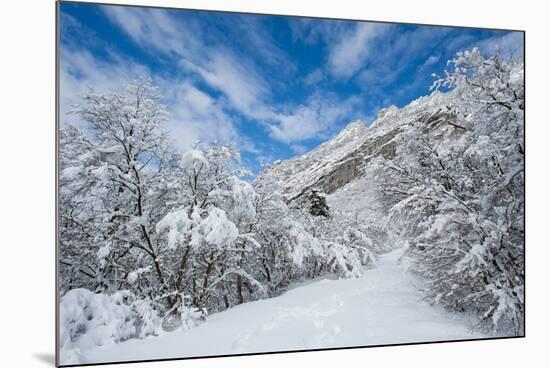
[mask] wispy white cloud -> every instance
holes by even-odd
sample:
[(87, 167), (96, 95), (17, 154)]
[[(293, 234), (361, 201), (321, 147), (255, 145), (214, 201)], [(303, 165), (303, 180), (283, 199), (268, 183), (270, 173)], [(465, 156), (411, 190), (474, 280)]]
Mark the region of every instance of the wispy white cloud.
[(281, 113), (277, 115), (277, 123), (269, 126), (271, 136), (275, 139), (288, 143), (314, 138), (326, 138), (341, 120), (348, 118), (357, 102), (357, 98), (353, 97), (343, 101), (332, 96), (322, 95), (318, 94), (312, 96), (307, 102), (294, 108), (289, 113)]
[(426, 67), (432, 65), (436, 63), (440, 60), (440, 55), (430, 55), (422, 65), (424, 67)]
[(167, 10), (110, 6), (103, 8), (109, 18), (129, 35), (136, 44), (140, 45), (147, 51), (154, 54), (159, 53), (166, 57), (172, 57), (177, 65), (200, 76), (204, 82), (223, 93), (230, 101), (236, 110), (249, 117), (257, 118), (259, 113), (263, 109), (260, 105), (263, 96), (268, 93), (268, 87), (256, 71), (254, 63), (242, 57), (238, 58), (222, 45), (212, 44), (201, 38), (199, 30), (194, 28), (193, 23), (179, 21), (169, 14)]
[(162, 91), (168, 93), (165, 97), (171, 113), (171, 118), (168, 124), (168, 128), (177, 147), (183, 152), (199, 141), (207, 143), (215, 142), (228, 143), (233, 143), (240, 147), (241, 138), (236, 130), (236, 123), (232, 117), (225, 112), (221, 102), (198, 88), (188, 81), (174, 82), (166, 79), (158, 82)]
[[(422, 57), (422, 53), (438, 44), (452, 29), (445, 27), (421, 27), (404, 30), (394, 25), (362, 22), (358, 23), (340, 22), (336, 21), (323, 23), (307, 21), (291, 22), (294, 39), (302, 42), (311, 43), (324, 42), (327, 48), (327, 54), (324, 76), (336, 79), (349, 80), (352, 76), (365, 88), (370, 89), (377, 85), (383, 85), (393, 82), (406, 67), (417, 58)], [(321, 75), (316, 69), (303, 80), (305, 84), (311, 81), (317, 81)], [(434, 56), (425, 62), (432, 64), (437, 62)]]
[[(445, 39), (453, 29), (445, 27), (428, 27), (402, 28), (394, 26), (387, 30), (383, 38), (383, 42), (376, 43), (376, 52), (372, 53), (364, 67), (354, 76), (357, 83), (374, 105), (385, 106), (389, 104), (396, 104), (398, 100), (412, 91), (417, 90), (424, 85), (426, 93), (431, 82), (430, 77), (432, 70), (440, 60), (441, 54), (433, 51), (442, 49), (445, 53)], [(406, 84), (400, 83), (403, 79), (407, 80)], [(395, 88), (397, 84), (400, 88)]]
[(375, 52), (374, 48), (375, 44), (374, 41), (390, 29), (390, 25), (373, 23), (366, 23), (357, 23), (353, 29), (342, 34), (341, 38), (331, 49), (328, 58), (328, 67), (332, 74), (338, 77), (347, 78), (355, 74), (358, 70), (362, 68), (370, 55)]
[[(247, 119), (256, 121), (265, 127), (273, 139), (288, 143), (320, 136), (327, 133), (336, 119), (343, 117), (349, 110), (349, 102), (337, 103), (323, 97), (317, 96), (311, 97), (306, 105), (298, 104), (291, 106), (278, 106), (271, 97), (272, 93), (270, 85), (259, 71), (255, 61), (241, 54), (237, 57), (231, 50), (210, 40), (201, 39), (198, 32), (191, 32), (192, 24), (184, 24), (169, 16), (166, 11), (116, 7), (106, 7), (105, 11), (111, 20), (120, 27), (137, 43), (143, 46), (146, 50), (175, 58), (177, 65), (199, 77), (201, 81), (223, 94), (228, 101), (227, 107), (238, 112)], [(272, 39), (258, 35), (251, 40), (252, 45), (266, 47), (261, 51), (274, 57), (274, 62), (285, 62), (285, 57)], [(340, 53), (353, 53), (342, 45)], [(361, 31), (358, 37), (366, 41), (366, 35)], [(245, 27), (258, 27), (253, 23), (247, 23)], [(193, 121), (187, 117), (184, 121)], [(186, 109), (192, 108), (186, 105)]]
[(241, 51), (248, 53), (262, 64), (277, 68), (282, 74), (290, 74), (296, 71), (297, 67), (296, 63), (290, 55), (288, 55), (273, 36), (274, 33), (267, 28), (264, 22), (262, 22), (263, 18), (252, 15), (240, 15), (238, 19), (232, 18), (231, 23), (228, 28), (235, 28), (235, 32), (228, 37), (239, 40)]
[(149, 75), (148, 68), (140, 64), (128, 61), (123, 64), (115, 63), (109, 63), (96, 59), (89, 51), (83, 50), (76, 50), (69, 47), (63, 47), (61, 52), (60, 69), (60, 116), (61, 124), (71, 123), (72, 124), (82, 126), (82, 122), (78, 116), (69, 114), (75, 104), (80, 103), (80, 97), (78, 96), (88, 88), (92, 88), (99, 92), (105, 92), (118, 89), (130, 80), (142, 75)]
[(167, 57), (172, 57), (180, 67), (201, 77), (204, 82), (223, 93), (230, 101), (233, 108), (248, 117), (256, 118), (260, 117), (264, 118), (266, 113), (262, 101), (265, 96), (269, 94), (269, 87), (256, 70), (254, 63), (243, 57), (238, 58), (229, 50), (218, 44), (212, 44), (200, 38), (200, 32), (193, 30), (193, 23), (178, 21), (165, 10), (153, 9), (142, 9), (119, 7), (104, 7), (104, 11), (113, 22), (127, 33), (135, 43), (142, 46), (147, 51), (151, 53), (160, 53)]
[(291, 36), (294, 42), (299, 42), (308, 45), (316, 44), (322, 41), (328, 44), (333, 44), (341, 39), (343, 33), (349, 30), (349, 21), (337, 21), (339, 20), (320, 22), (314, 19), (300, 18), (294, 18), (289, 20), (289, 24), (291, 32)]
[[(153, 75), (148, 67), (121, 56), (109, 50), (110, 59), (96, 57), (89, 50), (77, 49), (72, 45), (62, 44), (61, 50), (60, 73), (60, 109), (61, 125), (72, 124), (85, 128), (86, 124), (77, 115), (69, 114), (75, 104), (81, 103), (79, 95), (88, 88), (92, 88), (98, 92), (118, 91), (129, 81), (141, 76), (153, 78), (155, 83), (160, 86), (171, 116), (167, 124), (167, 128), (177, 148), (181, 150), (188, 150), (196, 141), (210, 142), (217, 141), (225, 143), (234, 143), (244, 151), (254, 150), (254, 146), (243, 136), (238, 134), (235, 121), (225, 110), (224, 102), (199, 89), (189, 80), (177, 78), (165, 78)], [(71, 27), (81, 27), (78, 23), (73, 22)]]
[(239, 60), (229, 51), (213, 50), (208, 59), (203, 61), (201, 64), (188, 62), (187, 60), (182, 60), (181, 64), (190, 70), (195, 71), (206, 83), (222, 92), (229, 100), (235, 109), (248, 117), (257, 118), (265, 118), (270, 115), (263, 103), (264, 98), (270, 93), (268, 85), (255, 71), (253, 66), (245, 60)]
[(302, 154), (306, 152), (307, 152), (308, 148), (304, 145), (297, 144), (293, 144), (290, 146), (292, 150), (295, 154)]
[(326, 78), (324, 71), (320, 68), (317, 68), (308, 74), (304, 77), (303, 82), (306, 86), (316, 85), (322, 81)]
[[(218, 28), (212, 26), (212, 32), (206, 33), (197, 19), (177, 18), (165, 10), (110, 6), (102, 8), (110, 20), (124, 31), (133, 42), (154, 57), (163, 58), (180, 69), (182, 77), (173, 88), (174, 118), (191, 127), (185, 138), (189, 141), (199, 136), (198, 121), (207, 122), (219, 121), (218, 134), (238, 139), (235, 123), (235, 112), (248, 122), (254, 121), (264, 127), (271, 138), (289, 144), (328, 135), (336, 122), (348, 117), (357, 98), (339, 99), (318, 92), (304, 101), (288, 104), (274, 97), (277, 79), (265, 72), (267, 63), (278, 69), (287, 64), (292, 68), (296, 67), (262, 24), (252, 17), (243, 17), (236, 30), (244, 34), (233, 49), (226, 47), (228, 36)], [(438, 63), (440, 55), (421, 54), (442, 40), (450, 29), (442, 27), (424, 27), (403, 31), (392, 25), (362, 22), (354, 23), (337, 21), (325, 22), (313, 22), (309, 20), (291, 20), (290, 23), (294, 39), (307, 44), (323, 42), (326, 55), (321, 66), (299, 81), (302, 86), (311, 87), (323, 82), (346, 81), (353, 77), (363, 91), (378, 89), (378, 98), (373, 104), (385, 103), (384, 87), (396, 82), (414, 59), (420, 71)], [(415, 78), (409, 89), (422, 82), (422, 78)], [(201, 103), (207, 105), (209, 110), (196, 111)], [(214, 123), (202, 123), (206, 127)], [(256, 56), (251, 50), (258, 50)]]
[(150, 8), (141, 8), (117, 6), (103, 6), (102, 9), (108, 18), (119, 27), (139, 46), (146, 51), (154, 50), (163, 54), (164, 56), (175, 55), (182, 57), (193, 54), (193, 52), (200, 52), (200, 46), (195, 35), (196, 30), (194, 31), (190, 23), (182, 24), (176, 23), (166, 10)]
[(510, 32), (503, 35), (490, 37), (481, 41), (475, 42), (470, 45), (469, 48), (476, 46), (480, 49), (482, 53), (488, 56), (494, 54), (498, 49), (504, 58), (517, 57), (522, 57), (524, 45), (523, 33), (519, 32)]

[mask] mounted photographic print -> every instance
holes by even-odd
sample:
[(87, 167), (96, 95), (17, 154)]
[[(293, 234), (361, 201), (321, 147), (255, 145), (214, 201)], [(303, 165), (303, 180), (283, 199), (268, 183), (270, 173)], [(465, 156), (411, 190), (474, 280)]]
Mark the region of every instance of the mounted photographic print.
[(57, 193), (57, 364), (63, 366), (364, 347), (524, 336), (524, 175), (524, 31), (473, 28), (70, 2), (57, 3), (58, 180)]

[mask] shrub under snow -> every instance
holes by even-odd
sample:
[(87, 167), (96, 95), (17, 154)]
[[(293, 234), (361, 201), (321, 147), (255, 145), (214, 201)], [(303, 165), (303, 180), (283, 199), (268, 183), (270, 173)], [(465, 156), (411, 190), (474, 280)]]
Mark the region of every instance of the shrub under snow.
[(161, 320), (156, 309), (147, 299), (137, 299), (132, 292), (125, 290), (117, 292), (111, 295), (100, 293), (96, 294), (86, 289), (72, 289), (61, 298), (60, 307), (60, 341), (62, 356), (61, 360), (66, 364), (79, 363), (79, 350), (97, 346), (102, 346), (126, 340), (135, 337), (143, 338), (148, 335), (159, 333)]

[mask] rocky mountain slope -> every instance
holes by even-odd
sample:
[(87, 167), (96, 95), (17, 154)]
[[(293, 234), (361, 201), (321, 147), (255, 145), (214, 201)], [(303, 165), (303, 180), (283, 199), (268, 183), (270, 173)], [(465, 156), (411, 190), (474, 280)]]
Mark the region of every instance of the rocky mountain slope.
[(453, 97), (453, 92), (446, 93), (436, 92), (431, 95), (422, 97), (399, 109), (393, 106), (380, 110), (376, 119), (369, 128), (363, 121), (356, 121), (351, 123), (336, 136), (308, 153), (286, 161), (278, 161), (266, 169), (264, 174), (273, 176), (280, 183), (285, 200), (289, 203), (298, 203), (305, 198), (312, 188), (317, 188), (328, 194), (334, 193), (355, 179), (365, 174), (365, 165), (371, 159), (380, 155), (389, 161), (395, 157), (396, 142), (395, 138), (409, 127), (414, 121), (422, 121), (425, 125), (425, 132), (431, 134), (441, 134), (441, 127), (452, 130), (460, 130), (460, 126), (456, 122), (448, 103)]

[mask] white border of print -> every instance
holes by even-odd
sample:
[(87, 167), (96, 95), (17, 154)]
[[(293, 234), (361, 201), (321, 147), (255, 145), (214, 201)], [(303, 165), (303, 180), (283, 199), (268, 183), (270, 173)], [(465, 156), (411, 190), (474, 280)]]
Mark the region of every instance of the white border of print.
[[(546, 173), (550, 132), (547, 115), (548, 74), (546, 65), (549, 59), (547, 44), (548, 26), (542, 6), (514, 1), (494, 1), (464, 0), (458, 3), (426, 0), (374, 2), (370, 3), (348, 0), (329, 2), (298, 0), (185, 0), (127, 0), (121, 1), (105, 0), (112, 3), (223, 10), (249, 12), (465, 26), (522, 29), (526, 29), (527, 149), (526, 175), (527, 213), (527, 338), (513, 339), (300, 353), (130, 364), (123, 367), (182, 367), (192, 368), (305, 367), (364, 366), (453, 367), (476, 366), (519, 367), (527, 360), (541, 358), (550, 327), (548, 322), (547, 263), (550, 257), (545, 225), (549, 206)], [(2, 105), (2, 128), (0, 154), (2, 164), (0, 186), (1, 260), (0, 273), (2, 301), (0, 307), (2, 350), (0, 357), (3, 366), (52, 367), (54, 351), (54, 282), (55, 186), (54, 167), (55, 129), (54, 114), (55, 102), (54, 87), (55, 5), (53, 0), (20, 1), (5, 2), (0, 16), (1, 68), (4, 82), (0, 89)]]

